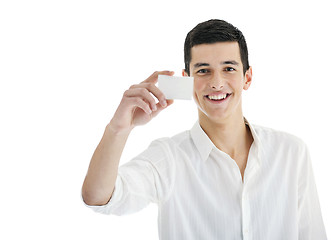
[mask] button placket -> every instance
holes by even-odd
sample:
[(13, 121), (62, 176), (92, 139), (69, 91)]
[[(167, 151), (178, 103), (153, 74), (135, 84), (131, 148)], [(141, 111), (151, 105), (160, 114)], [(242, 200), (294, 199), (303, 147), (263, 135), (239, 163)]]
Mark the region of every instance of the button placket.
[(244, 186), (242, 194), (242, 230), (244, 239), (249, 239), (250, 225), (250, 210), (249, 201), (249, 197), (246, 192), (245, 189), (246, 187)]

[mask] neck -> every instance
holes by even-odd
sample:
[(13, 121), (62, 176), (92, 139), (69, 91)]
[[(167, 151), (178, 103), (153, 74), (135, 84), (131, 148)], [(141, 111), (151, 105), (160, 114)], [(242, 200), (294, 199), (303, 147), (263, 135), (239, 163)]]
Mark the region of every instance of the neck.
[(244, 119), (242, 114), (236, 117), (229, 119), (225, 119), (221, 121), (214, 121), (208, 118), (203, 117), (199, 115), (199, 121), (202, 128), (217, 148), (226, 153), (234, 159), (248, 154), (250, 147), (253, 141), (253, 138), (249, 128), (245, 123)]

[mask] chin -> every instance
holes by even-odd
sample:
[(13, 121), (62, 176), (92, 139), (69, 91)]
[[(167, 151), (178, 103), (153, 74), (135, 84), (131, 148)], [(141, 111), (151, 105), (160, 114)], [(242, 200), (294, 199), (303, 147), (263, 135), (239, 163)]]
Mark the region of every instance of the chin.
[(199, 116), (200, 120), (201, 118), (205, 119), (209, 121), (216, 122), (222, 122), (226, 119), (228, 118), (228, 114), (227, 114), (223, 111), (207, 111), (203, 109), (199, 108)]

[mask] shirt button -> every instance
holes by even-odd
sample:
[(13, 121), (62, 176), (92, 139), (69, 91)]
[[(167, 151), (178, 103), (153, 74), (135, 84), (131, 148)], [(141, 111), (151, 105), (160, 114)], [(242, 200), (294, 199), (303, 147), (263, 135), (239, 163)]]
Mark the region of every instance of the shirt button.
[(244, 232), (244, 234), (248, 234), (249, 230), (247, 229), (245, 229)]

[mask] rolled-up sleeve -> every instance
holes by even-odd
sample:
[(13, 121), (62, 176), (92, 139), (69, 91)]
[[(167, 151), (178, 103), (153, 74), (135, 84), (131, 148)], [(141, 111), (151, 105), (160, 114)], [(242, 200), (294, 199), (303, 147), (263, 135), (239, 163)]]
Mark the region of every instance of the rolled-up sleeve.
[(130, 214), (138, 211), (144, 208), (150, 203), (158, 203), (164, 201), (169, 195), (173, 187), (174, 176), (176, 171), (175, 167), (173, 154), (170, 148), (169, 139), (163, 138), (152, 142), (150, 146), (142, 153), (127, 163), (119, 167), (118, 175), (117, 177), (113, 194), (110, 200), (106, 205), (98, 206), (85, 205), (98, 213), (121, 215)]
[(302, 155), (301, 160), (303, 160), (299, 163), (298, 196), (298, 215), (299, 219), (298, 224), (299, 236), (299, 240), (327, 240), (325, 229), (322, 218), (321, 210), (319, 202), (317, 190), (314, 177), (312, 165), (309, 152), (305, 144), (302, 149)]

